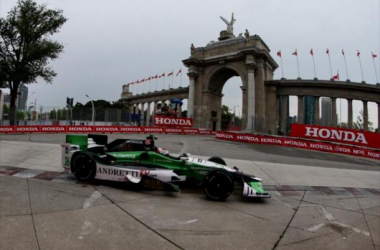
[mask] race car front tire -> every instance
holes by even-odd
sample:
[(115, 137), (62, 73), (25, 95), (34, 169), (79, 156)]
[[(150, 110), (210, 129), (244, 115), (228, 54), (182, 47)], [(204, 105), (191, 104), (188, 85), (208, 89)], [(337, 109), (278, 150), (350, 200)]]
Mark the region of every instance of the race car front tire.
[(221, 157), (215, 156), (212, 157), (207, 160), (218, 164), (220, 164), (226, 166), (226, 163)]
[(82, 153), (73, 156), (71, 170), (78, 180), (83, 181), (89, 181), (93, 180), (96, 174), (96, 164), (93, 159), (92, 159), (87, 155)]
[(212, 200), (217, 201), (223, 201), (229, 197), (232, 193), (234, 189), (234, 179), (232, 175), (227, 171), (222, 169), (217, 169), (219, 170), (214, 170), (208, 173), (205, 178), (203, 182), (203, 190), (207, 197)]

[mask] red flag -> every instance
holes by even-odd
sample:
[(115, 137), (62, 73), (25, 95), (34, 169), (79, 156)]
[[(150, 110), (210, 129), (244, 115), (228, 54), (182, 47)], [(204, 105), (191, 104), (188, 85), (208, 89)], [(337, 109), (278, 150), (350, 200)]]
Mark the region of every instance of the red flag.
[(378, 56), (376, 54), (372, 53), (372, 58), (376, 58)]
[(145, 79), (141, 79), (143, 80), (140, 80), (140, 83), (145, 81)]
[(165, 73), (163, 73), (163, 74), (159, 76), (159, 78), (164, 77), (165, 77)]
[(342, 54), (344, 57), (345, 53), (344, 55), (344, 50), (342, 48)]
[(181, 69), (177, 72), (176, 76), (177, 76), (181, 73)]
[(357, 51), (357, 55), (359, 58), (360, 54), (360, 51), (358, 49)]
[(147, 81), (151, 80), (151, 77), (150, 77), (146, 79)]
[(280, 57), (281, 57), (281, 51), (280, 49), (277, 53), (277, 56)]
[(313, 57), (313, 49), (312, 50), (311, 48), (310, 53)]
[(339, 80), (339, 72), (336, 72), (338, 73), (334, 76), (333, 77), (334, 80)]
[(173, 71), (166, 76), (168, 77), (173, 75)]
[(297, 56), (298, 56), (297, 50), (296, 50), (291, 54)]
[(158, 78), (158, 75), (155, 76), (151, 78), (156, 79)]
[(326, 54), (329, 54), (329, 49), (327, 47)]

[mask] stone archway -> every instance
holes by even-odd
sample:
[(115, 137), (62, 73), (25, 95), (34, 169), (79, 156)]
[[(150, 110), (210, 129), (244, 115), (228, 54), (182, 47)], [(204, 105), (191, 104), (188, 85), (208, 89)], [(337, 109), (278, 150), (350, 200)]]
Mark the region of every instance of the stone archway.
[[(248, 132), (255, 132), (264, 133), (274, 129), (272, 124), (268, 124), (266, 120), (266, 106), (277, 109), (276, 103), (272, 103), (276, 98), (276, 93), (266, 89), (264, 81), (273, 79), (273, 72), (278, 66), (274, 60), (269, 54), (270, 50), (259, 36), (255, 35), (254, 36), (240, 37), (233, 37), (215, 42), (211, 42), (205, 47), (191, 48), (191, 57), (182, 61), (189, 70), (188, 75), (190, 79), (189, 89), (188, 110), (188, 117), (193, 118), (197, 128), (213, 129), (213, 124), (216, 120), (216, 129), (220, 129), (221, 105), (222, 92), (221, 91), (226, 81), (233, 76), (240, 76), (242, 83), (241, 89), (242, 91), (243, 129)], [(271, 96), (267, 101), (266, 96), (269, 92)]]

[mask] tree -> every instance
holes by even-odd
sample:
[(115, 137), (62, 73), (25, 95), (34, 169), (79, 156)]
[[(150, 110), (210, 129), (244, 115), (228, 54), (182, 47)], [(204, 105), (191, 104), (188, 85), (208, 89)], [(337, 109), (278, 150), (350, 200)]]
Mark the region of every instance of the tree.
[(0, 87), (6, 87), (10, 88), (10, 121), (12, 126), (14, 123), (16, 109), (15, 105), (20, 84), (28, 84), (36, 82), (37, 77), (40, 77), (49, 83), (52, 83), (53, 78), (57, 75), (49, 65), (49, 61), (57, 59), (59, 54), (63, 51), (64, 46), (58, 42), (50, 40), (50, 36), (58, 32), (67, 19), (62, 14), (63, 10), (51, 10), (47, 9), (46, 5), (39, 5), (31, 0), (19, 0), (17, 6), (11, 10), (6, 18), (0, 18)]
[(229, 107), (225, 105), (222, 105), (221, 110), (221, 129), (224, 130), (226, 129), (229, 124), (230, 126), (230, 124), (232, 120), (233, 114), (229, 112)]
[[(364, 129), (364, 113), (362, 108), (359, 112), (359, 115), (357, 117), (357, 121), (353, 123), (353, 128), (356, 129), (360, 129), (360, 130)], [(369, 131), (373, 131), (375, 130), (372, 122), (370, 121), (368, 121), (368, 129)]]

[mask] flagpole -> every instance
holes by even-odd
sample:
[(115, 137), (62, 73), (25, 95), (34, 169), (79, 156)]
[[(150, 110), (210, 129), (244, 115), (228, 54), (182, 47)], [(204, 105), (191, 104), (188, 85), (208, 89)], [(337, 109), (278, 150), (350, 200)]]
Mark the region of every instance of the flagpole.
[[(171, 75), (172, 77), (171, 83), (173, 89), (173, 78), (174, 78), (173, 74)], [(174, 70), (172, 68), (172, 73), (173, 73), (174, 73)], [(169, 91), (170, 89), (170, 84), (169, 86)]]
[(298, 78), (301, 79), (300, 77), (300, 73), (299, 66), (298, 53), (296, 49), (296, 54), (297, 64), (298, 74)]
[(326, 53), (327, 53), (329, 61), (330, 71), (331, 79), (333, 77), (332, 72), (332, 67), (329, 51), (329, 49), (327, 49)]
[(281, 50), (280, 49), (277, 53), (277, 56), (280, 57), (281, 65), (282, 79), (286, 79), (284, 77), (283, 65), (282, 56)]
[(358, 51), (357, 50), (357, 54), (360, 66), (362, 78), (362, 83), (365, 83), (363, 73), (362, 65), (360, 56), (360, 52)]
[(165, 90), (165, 80), (166, 76), (164, 75), (163, 79), (164, 77), (163, 86), (163, 90)]
[(344, 59), (346, 72), (347, 78), (347, 82), (349, 82), (350, 81), (348, 71), (346, 59), (343, 48), (342, 50), (342, 54)]
[(180, 69), (181, 73), (180, 71), (180, 87), (179, 85), (180, 89), (182, 86), (181, 81), (182, 83), (182, 70), (181, 69), (183, 68)]
[(156, 78), (156, 87), (155, 91), (159, 90), (157, 89), (158, 87), (158, 75)]
[(313, 50), (311, 48), (311, 53), (313, 61), (314, 71), (315, 76), (315, 80), (317, 80), (316, 71), (315, 62)]
[(282, 56), (280, 57), (281, 61), (281, 65), (282, 75), (283, 80), (284, 78), (284, 74), (283, 63)]
[(379, 82), (378, 78), (376, 65), (375, 62), (375, 58), (376, 56), (372, 53), (374, 52), (371, 52), (373, 61), (374, 68), (375, 72), (376, 80), (377, 85)]
[(150, 93), (151, 85), (151, 80), (149, 80), (149, 89), (148, 93)]

